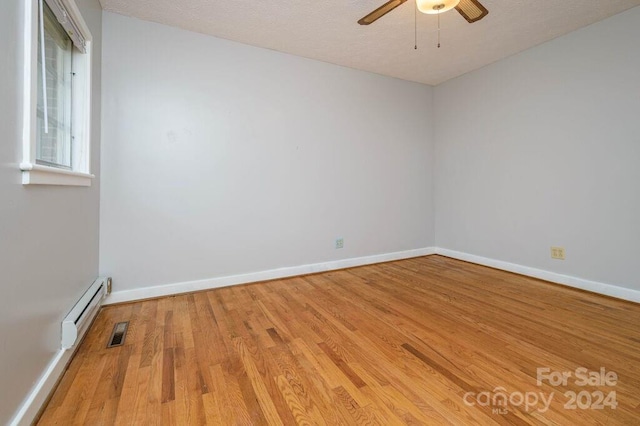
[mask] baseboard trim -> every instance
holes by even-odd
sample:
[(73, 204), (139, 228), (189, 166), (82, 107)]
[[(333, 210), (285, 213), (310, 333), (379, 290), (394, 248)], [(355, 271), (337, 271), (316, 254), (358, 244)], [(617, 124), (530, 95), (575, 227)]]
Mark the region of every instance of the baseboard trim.
[(567, 286), (633, 302), (640, 303), (640, 291), (589, 280), (579, 278), (507, 262), (442, 248), (435, 248), (435, 254), (436, 254), (481, 265), (540, 279)]
[(20, 407), (9, 424), (10, 426), (28, 425), (32, 424), (50, 395), (64, 371), (74, 352), (73, 350), (66, 350), (60, 349), (55, 355), (46, 368), (42, 375)]
[(311, 264), (267, 270), (251, 273), (153, 286), (130, 290), (115, 291), (104, 300), (103, 305), (122, 303), (184, 293), (290, 277), (360, 266), (384, 262), (436, 254), (531, 277), (624, 300), (640, 303), (640, 291), (552, 272), (544, 270), (452, 250), (436, 247), (427, 247), (418, 249)]
[(274, 269), (251, 273), (192, 281), (146, 287), (132, 290), (115, 291), (105, 299), (104, 305), (128, 302), (165, 296), (230, 286), (290, 277), (360, 266), (435, 254), (435, 247), (423, 248), (375, 255), (331, 261), (320, 263)]

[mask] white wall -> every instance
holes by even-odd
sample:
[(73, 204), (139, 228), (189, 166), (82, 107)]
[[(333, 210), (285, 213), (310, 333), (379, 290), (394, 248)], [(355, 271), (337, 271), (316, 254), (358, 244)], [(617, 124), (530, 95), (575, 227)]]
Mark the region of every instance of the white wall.
[[(100, 271), (113, 276), (116, 291), (272, 269), (433, 246), (434, 236), (432, 214), (432, 100), (430, 87), (279, 53), (104, 12), (103, 117)], [(344, 237), (345, 249), (334, 248), (335, 237)]]
[[(440, 247), (634, 289), (640, 290), (640, 276), (637, 272), (637, 259), (640, 252), (640, 67), (640, 6), (631, 10), (438, 86), (434, 91), (436, 135), (436, 245)], [(549, 259), (551, 245), (565, 246), (567, 259), (563, 261)]]
[[(0, 63), (0, 182), (0, 351), (0, 424), (7, 423), (60, 347), (60, 325), (62, 319), (98, 275), (98, 246), (99, 178), (95, 179), (91, 188), (39, 186), (23, 186), (18, 165), (21, 159), (22, 67), (21, 63), (23, 30), (23, 0), (1, 0), (0, 5), (0, 51), (3, 59)], [(99, 175), (100, 127), (100, 107), (101, 9), (97, 0), (76, 0), (94, 37), (93, 138), (92, 172)]]

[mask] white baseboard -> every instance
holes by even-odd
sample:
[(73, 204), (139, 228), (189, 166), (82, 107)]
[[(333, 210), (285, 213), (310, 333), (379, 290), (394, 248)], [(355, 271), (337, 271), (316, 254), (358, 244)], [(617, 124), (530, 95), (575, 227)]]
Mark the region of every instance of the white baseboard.
[(327, 262), (275, 269), (245, 274), (221, 277), (147, 287), (129, 290), (115, 291), (104, 300), (105, 305), (132, 301), (216, 288), (283, 278), (347, 268), (434, 254), (436, 248), (429, 247), (417, 249), (332, 261)]
[(436, 254), (490, 267), (520, 274), (575, 288), (634, 302), (640, 303), (640, 291), (584, 279), (511, 263), (447, 249), (439, 248), (435, 249)]
[(66, 350), (60, 349), (55, 355), (46, 368), (42, 375), (20, 407), (9, 424), (10, 426), (28, 425), (32, 424), (50, 394), (53, 390), (64, 371), (67, 364), (75, 352), (72, 350)]
[(168, 284), (114, 292), (105, 299), (104, 305), (120, 303), (204, 290), (283, 278), (365, 265), (428, 255), (436, 254), (524, 275), (600, 294), (634, 302), (640, 303), (640, 291), (575, 277), (466, 253), (437, 247), (429, 247), (417, 249), (376, 255), (282, 268), (244, 274)]

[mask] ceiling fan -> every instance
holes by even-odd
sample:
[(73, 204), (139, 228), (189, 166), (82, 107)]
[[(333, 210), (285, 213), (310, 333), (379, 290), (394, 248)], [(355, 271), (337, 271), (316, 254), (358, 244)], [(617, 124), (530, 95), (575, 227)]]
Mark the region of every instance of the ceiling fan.
[[(477, 0), (416, 0), (418, 10), (426, 14), (437, 14), (448, 11), (454, 8), (471, 24), (485, 17), (490, 12)], [(359, 25), (369, 25), (407, 1), (408, 0), (390, 0), (358, 21)]]

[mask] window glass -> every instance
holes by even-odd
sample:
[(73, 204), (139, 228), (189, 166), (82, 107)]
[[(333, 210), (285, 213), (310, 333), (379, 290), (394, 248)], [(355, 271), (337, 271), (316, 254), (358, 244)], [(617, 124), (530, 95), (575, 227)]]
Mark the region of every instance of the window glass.
[[(38, 39), (38, 88), (36, 138), (36, 163), (65, 168), (71, 168), (72, 137), (71, 132), (71, 96), (73, 43), (48, 6), (43, 1), (44, 7), (43, 23), (44, 29), (44, 58), (45, 66), (43, 67), (42, 37), (39, 30)], [(43, 80), (43, 70), (46, 76)]]

